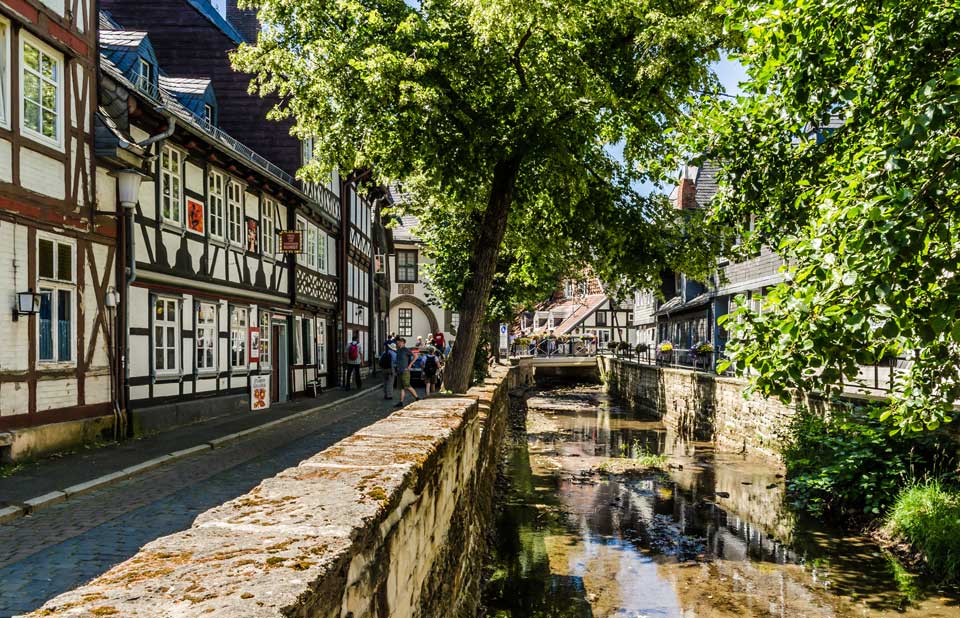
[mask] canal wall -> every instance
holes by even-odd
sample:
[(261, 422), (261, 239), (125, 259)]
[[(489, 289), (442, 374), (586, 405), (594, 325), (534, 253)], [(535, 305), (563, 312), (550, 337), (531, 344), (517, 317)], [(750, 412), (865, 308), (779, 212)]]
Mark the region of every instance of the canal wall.
[[(602, 356), (598, 360), (608, 391), (637, 408), (657, 415), (684, 440), (712, 441), (719, 450), (750, 453), (778, 460), (781, 432), (795, 412), (794, 405), (758, 396), (744, 397), (747, 381), (738, 378), (718, 376), (710, 373), (656, 366)], [(805, 401), (806, 405), (822, 407), (828, 404), (824, 401), (811, 398)]]
[(489, 379), (463, 396), (434, 398), (414, 403), (261, 484), (248, 493), (200, 515), (190, 529), (150, 542), (139, 553), (86, 585), (51, 600), (31, 616), (135, 616), (142, 618), (210, 616), (356, 618), (455, 618), (475, 616), (492, 512), (493, 490), (509, 407), (508, 390), (531, 378), (519, 367), (494, 367)]

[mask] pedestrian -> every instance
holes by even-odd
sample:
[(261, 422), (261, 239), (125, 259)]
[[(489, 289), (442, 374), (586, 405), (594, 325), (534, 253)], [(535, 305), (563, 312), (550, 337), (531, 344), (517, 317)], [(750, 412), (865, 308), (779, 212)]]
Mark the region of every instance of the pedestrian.
[(347, 372), (345, 386), (345, 390), (349, 391), (351, 387), (351, 378), (355, 376), (358, 391), (362, 387), (360, 371), (361, 366), (362, 350), (359, 340), (359, 332), (355, 330), (352, 339), (346, 348), (346, 366)]
[(396, 367), (400, 391), (400, 400), (394, 407), (403, 407), (406, 394), (408, 390), (415, 400), (419, 399), (415, 389), (411, 386), (410, 379), (410, 372), (414, 361), (414, 357), (412, 351), (406, 347), (406, 340), (402, 337), (397, 338)]
[(384, 399), (389, 400), (393, 400), (393, 391), (395, 376), (395, 371), (397, 356), (396, 352), (397, 348), (395, 343), (391, 342), (386, 345), (384, 350), (379, 359), (379, 365), (383, 373), (383, 385)]
[(417, 336), (415, 347), (418, 350), (422, 350), (424, 346), (423, 337), (421, 336)]
[(440, 361), (436, 354), (437, 350), (434, 346), (427, 346), (425, 353), (425, 359), (423, 364), (422, 373), (425, 385), (425, 397), (429, 397), (432, 390), (436, 391), (438, 386), (437, 379), (440, 368)]
[(438, 331), (434, 336), (434, 344), (437, 349), (439, 354), (446, 356), (446, 345), (445, 336), (442, 331)]

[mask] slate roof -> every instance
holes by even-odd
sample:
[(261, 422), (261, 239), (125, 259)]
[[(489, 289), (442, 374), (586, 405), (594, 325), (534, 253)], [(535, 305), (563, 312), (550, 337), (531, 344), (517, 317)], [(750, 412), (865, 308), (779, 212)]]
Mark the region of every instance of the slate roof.
[(101, 46), (120, 47), (138, 47), (149, 33), (141, 31), (133, 31), (113, 29), (113, 28), (108, 29), (102, 28), (99, 33), (99, 39)]
[(698, 169), (694, 180), (696, 187), (696, 198), (697, 202), (700, 207), (706, 207), (716, 194), (718, 190), (717, 178), (721, 167), (716, 163), (712, 161), (705, 161)]
[(248, 42), (212, 5), (209, 0), (186, 0), (192, 6), (236, 44)]
[(393, 237), (395, 241), (404, 242), (417, 242), (421, 239), (415, 234), (415, 229), (419, 224), (419, 219), (413, 215), (401, 215), (399, 224), (393, 228)]
[(676, 314), (691, 309), (699, 308), (708, 304), (715, 295), (713, 292), (705, 292), (684, 303), (680, 296), (676, 296), (665, 303), (655, 312), (655, 315)]
[(211, 79), (206, 79), (170, 77), (165, 75), (161, 75), (160, 80), (161, 86), (166, 89), (175, 92), (184, 94), (201, 95), (205, 94), (211, 82)]

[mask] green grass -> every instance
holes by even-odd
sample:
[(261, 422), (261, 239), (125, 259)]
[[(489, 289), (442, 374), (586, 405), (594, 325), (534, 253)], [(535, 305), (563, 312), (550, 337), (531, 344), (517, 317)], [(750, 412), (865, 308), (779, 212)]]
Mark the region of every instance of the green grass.
[(960, 581), (960, 491), (944, 486), (938, 481), (928, 481), (907, 487), (899, 495), (884, 520), (884, 531), (890, 538), (908, 543), (911, 547), (922, 554), (929, 569), (935, 576), (945, 581)]

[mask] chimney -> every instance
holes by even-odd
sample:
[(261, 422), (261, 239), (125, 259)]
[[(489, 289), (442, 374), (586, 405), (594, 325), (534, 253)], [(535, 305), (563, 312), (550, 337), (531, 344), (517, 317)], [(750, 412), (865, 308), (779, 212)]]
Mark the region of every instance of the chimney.
[(257, 18), (257, 9), (244, 9), (238, 8), (238, 0), (226, 0), (226, 19), (248, 42), (252, 43), (256, 42), (259, 31), (260, 25)]
[(696, 185), (694, 181), (684, 176), (680, 180), (677, 197), (677, 207), (682, 210), (698, 208), (698, 204), (696, 200)]

